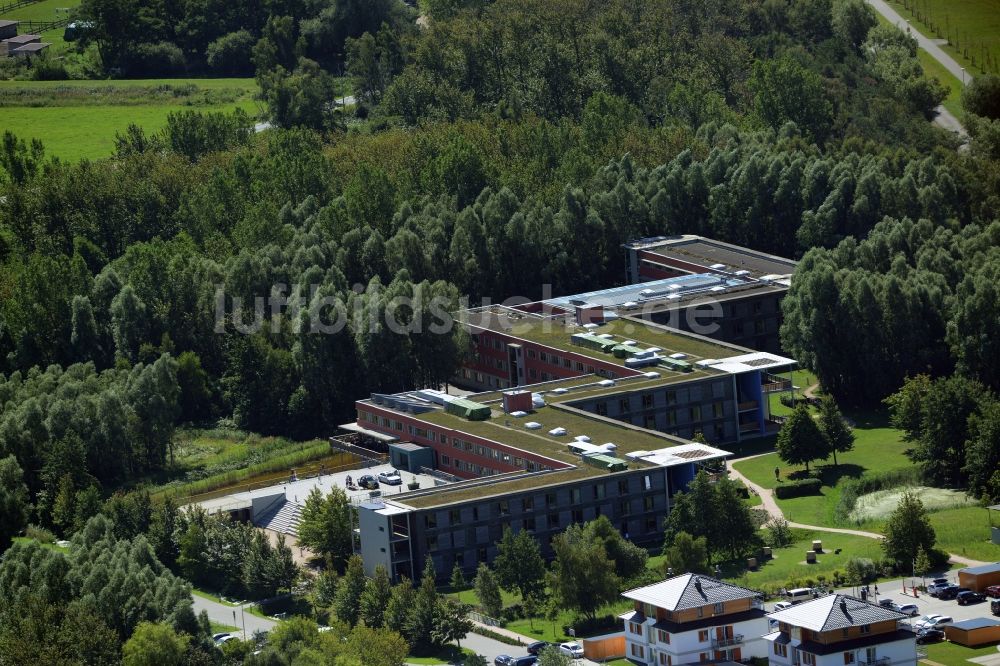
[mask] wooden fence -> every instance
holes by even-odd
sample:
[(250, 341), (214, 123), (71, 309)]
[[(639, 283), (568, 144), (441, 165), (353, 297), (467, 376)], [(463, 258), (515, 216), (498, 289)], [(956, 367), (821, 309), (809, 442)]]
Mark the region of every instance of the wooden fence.
[(40, 0), (21, 0), (14, 2), (0, 5), (0, 15), (5, 14), (16, 9), (33, 4), (34, 4)]

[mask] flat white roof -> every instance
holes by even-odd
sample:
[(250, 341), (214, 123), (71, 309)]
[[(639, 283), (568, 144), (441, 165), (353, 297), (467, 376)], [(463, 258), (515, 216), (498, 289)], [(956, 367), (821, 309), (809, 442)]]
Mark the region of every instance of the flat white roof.
[(729, 357), (720, 360), (708, 359), (698, 362), (696, 364), (710, 367), (715, 370), (735, 374), (756, 370), (775, 369), (785, 366), (797, 364), (794, 359), (764, 352), (753, 352), (745, 354)]
[(641, 460), (656, 465), (665, 467), (674, 466), (686, 463), (714, 460), (731, 456), (731, 452), (700, 443), (692, 443), (668, 447), (651, 451), (636, 451), (625, 454), (626, 458), (633, 460)]

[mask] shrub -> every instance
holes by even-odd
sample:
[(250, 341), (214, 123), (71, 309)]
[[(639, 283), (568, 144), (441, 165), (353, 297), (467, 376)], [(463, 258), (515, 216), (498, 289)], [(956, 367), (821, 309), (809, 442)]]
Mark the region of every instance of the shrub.
[(491, 630), (477, 624), (473, 626), (471, 632), (485, 637), (490, 638), (509, 645), (522, 645), (521, 641)]
[(848, 559), (847, 568), (847, 576), (848, 582), (853, 582), (859, 584), (864, 584), (869, 583), (877, 579), (879, 570), (874, 561), (868, 558), (855, 558)]
[(33, 79), (39, 81), (45, 81), (66, 80), (70, 78), (65, 66), (62, 61), (44, 57), (36, 60), (33, 67)]
[(34, 525), (29, 525), (25, 531), (25, 536), (30, 539), (34, 539), (40, 543), (54, 543), (56, 539), (55, 535), (50, 531), (42, 527)]
[(206, 50), (206, 60), (209, 67), (219, 73), (233, 75), (253, 74), (253, 65), (251, 61), (251, 55), (253, 47), (256, 41), (252, 34), (246, 30), (239, 30), (222, 36), (209, 44)]
[(568, 634), (571, 627), (573, 628), (577, 636), (585, 636), (601, 634), (620, 629), (622, 621), (613, 615), (605, 615), (589, 619), (579, 616), (574, 618), (572, 623), (563, 627), (564, 634)]
[(128, 68), (130, 75), (137, 76), (162, 75), (177, 74), (183, 72), (186, 66), (186, 61), (183, 53), (179, 47), (173, 43), (164, 41), (156, 43), (143, 43), (136, 46)]
[(780, 499), (784, 499), (809, 495), (821, 494), (822, 481), (813, 477), (789, 482), (778, 485), (775, 489), (775, 496)]

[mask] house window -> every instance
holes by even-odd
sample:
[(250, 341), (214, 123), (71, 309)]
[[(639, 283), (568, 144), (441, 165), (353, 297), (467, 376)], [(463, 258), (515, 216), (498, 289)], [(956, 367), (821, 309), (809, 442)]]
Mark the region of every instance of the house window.
[(816, 660), (816, 655), (811, 653), (805, 652), (801, 652), (802, 660), (802, 664), (805, 664), (807, 666), (815, 666)]
[(499, 513), (502, 517), (503, 516), (509, 515), (509, 504), (507, 500), (502, 500), (498, 503)]
[(699, 656), (699, 661), (701, 662), (705, 662), (709, 660), (709, 654), (707, 653), (700, 653)]
[(782, 643), (775, 642), (773, 648), (774, 654), (783, 657), (787, 657), (787, 645)]
[(581, 509), (572, 509), (572, 522), (578, 524), (583, 522), (583, 513)]
[(620, 496), (628, 495), (628, 481), (624, 479), (620, 479), (618, 482), (618, 492)]
[(642, 397), (643, 408), (648, 409), (653, 407), (653, 394), (644, 394)]
[(659, 662), (660, 666), (672, 666), (672, 659), (671, 655), (663, 653), (659, 653)]
[(713, 412), (714, 418), (722, 418), (724, 414), (724, 403), (720, 402), (715, 402), (713, 405)]
[(546, 493), (546, 505), (551, 508), (556, 505), (556, 493)]
[(654, 506), (654, 497), (648, 495), (643, 498), (644, 502), (644, 510), (649, 511), (653, 510)]
[(860, 633), (863, 634), (867, 634), (871, 633), (871, 626), (869, 625), (861, 625), (860, 628)]
[(456, 509), (451, 509), (449, 512), (449, 523), (452, 525), (459, 525), (461, 522), (460, 510)]
[(522, 500), (523, 504), (523, 511), (530, 511), (534, 510), (534, 497), (527, 497)]
[(641, 624), (634, 622), (629, 622), (629, 629), (630, 633), (637, 635), (642, 635), (642, 628)]
[(677, 424), (676, 417), (676, 413), (675, 409), (670, 411), (666, 412), (666, 420), (667, 426), (673, 426)]
[(724, 603), (716, 603), (715, 605), (714, 603), (713, 613), (717, 615), (725, 613), (724, 612)]
[(437, 535), (431, 535), (426, 538), (426, 548), (428, 551), (437, 549)]
[(640, 659), (644, 659), (644, 647), (640, 645), (635, 644), (631, 644), (631, 652), (632, 656)]
[(606, 403), (602, 402), (598, 402), (596, 405), (596, 412), (598, 415), (605, 416), (607, 415), (607, 407)]
[(646, 533), (653, 533), (657, 532), (657, 517), (647, 517), (645, 520), (645, 529)]
[(558, 529), (560, 524), (559, 517), (559, 513), (550, 513), (547, 519), (548, 529)]
[(600, 500), (605, 498), (605, 487), (603, 484), (599, 484), (593, 487), (594, 493), (594, 499)]
[(442, 466), (449, 466), (451, 461), (449, 456), (443, 455), (441, 457), (441, 462)]
[(574, 504), (579, 504), (581, 501), (581, 488), (572, 488), (571, 491), (571, 502)]
[(536, 528), (535, 520), (533, 517), (525, 518), (524, 525), (524, 529), (534, 532)]
[(665, 644), (670, 644), (670, 634), (662, 629), (657, 631), (657, 638), (658, 642)]
[(843, 654), (844, 660), (844, 665), (855, 664), (855, 653), (851, 651), (852, 652), (846, 652)]
[(626, 412), (630, 411), (629, 399), (624, 398), (619, 400), (619, 410), (622, 412)]
[(701, 408), (700, 404), (695, 406), (691, 407), (690, 414), (691, 412), (691, 418), (692, 422), (701, 421)]
[(432, 529), (437, 527), (436, 514), (432, 513), (429, 513), (424, 516), (425, 528)]
[[(709, 639), (709, 630), (698, 630), (698, 642), (707, 642)], [(702, 617), (702, 610), (700, 606), (698, 609), (698, 617)]]
[(646, 415), (644, 418), (644, 427), (648, 429), (656, 429), (656, 420), (655, 415)]

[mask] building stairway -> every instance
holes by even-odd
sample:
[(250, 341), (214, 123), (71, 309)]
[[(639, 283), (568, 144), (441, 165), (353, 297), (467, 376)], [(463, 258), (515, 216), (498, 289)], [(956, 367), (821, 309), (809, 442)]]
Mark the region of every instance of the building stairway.
[(294, 502), (286, 500), (278, 503), (254, 521), (256, 527), (298, 537), (298, 526), (300, 519), (302, 507)]

